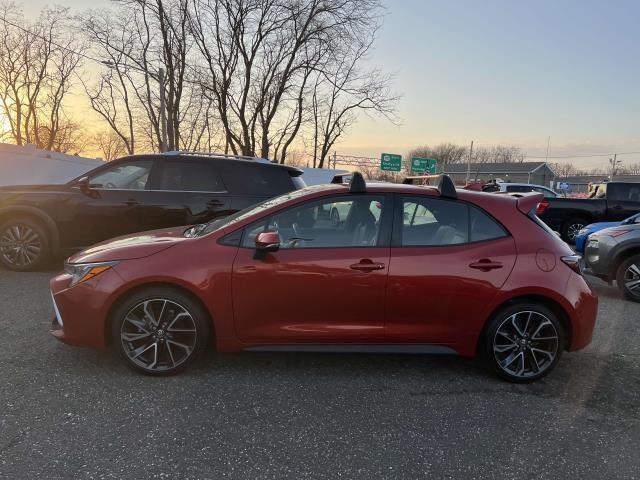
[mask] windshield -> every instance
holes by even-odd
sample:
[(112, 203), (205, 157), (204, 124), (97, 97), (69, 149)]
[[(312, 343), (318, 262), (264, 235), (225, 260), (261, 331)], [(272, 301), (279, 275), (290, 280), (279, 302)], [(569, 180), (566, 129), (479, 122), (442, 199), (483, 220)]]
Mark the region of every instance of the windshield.
[(220, 229), (228, 227), (236, 223), (270, 208), (286, 203), (290, 200), (302, 197), (312, 192), (327, 189), (327, 185), (321, 185), (293, 191), (248, 207), (224, 218), (214, 220), (206, 224), (198, 226), (191, 230), (189, 236), (203, 236), (214, 232)]

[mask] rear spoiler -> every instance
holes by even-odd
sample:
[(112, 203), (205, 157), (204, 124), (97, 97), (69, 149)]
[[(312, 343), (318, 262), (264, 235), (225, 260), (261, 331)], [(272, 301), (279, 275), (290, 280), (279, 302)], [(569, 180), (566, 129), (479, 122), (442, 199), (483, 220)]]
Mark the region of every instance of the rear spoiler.
[(522, 213), (527, 214), (540, 203), (544, 198), (544, 194), (537, 192), (528, 192), (524, 193), (519, 193), (515, 195), (510, 195), (517, 198), (516, 206)]

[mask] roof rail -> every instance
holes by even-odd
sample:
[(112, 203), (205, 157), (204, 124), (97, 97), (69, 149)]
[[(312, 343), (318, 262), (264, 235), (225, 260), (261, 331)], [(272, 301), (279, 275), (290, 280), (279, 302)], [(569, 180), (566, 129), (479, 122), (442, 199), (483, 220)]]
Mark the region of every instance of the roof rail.
[(271, 163), (268, 159), (260, 158), (262, 157), (248, 156), (236, 155), (223, 153), (209, 152), (192, 151), (184, 150), (177, 150), (164, 152), (163, 151), (162, 155), (189, 155), (206, 156), (228, 158), (247, 160), (256, 160), (265, 161)]

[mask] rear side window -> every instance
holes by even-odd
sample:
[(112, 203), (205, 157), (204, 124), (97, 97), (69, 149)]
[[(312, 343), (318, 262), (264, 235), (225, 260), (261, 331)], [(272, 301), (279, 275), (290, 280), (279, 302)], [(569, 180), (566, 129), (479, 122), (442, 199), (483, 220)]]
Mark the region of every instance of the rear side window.
[(507, 192), (528, 192), (532, 191), (532, 187), (524, 185), (509, 185), (505, 188)]
[(488, 215), (476, 207), (470, 207), (470, 241), (473, 242), (488, 240), (501, 238), (508, 235), (501, 225)]
[(469, 239), (469, 207), (465, 204), (455, 201), (435, 199), (423, 197), (403, 197), (401, 203), (402, 211), (401, 246), (442, 246), (468, 243)]
[(617, 184), (613, 183), (608, 185), (606, 189), (607, 195), (607, 199), (615, 201), (640, 201), (640, 184)]
[(274, 196), (289, 192), (295, 189), (293, 182), (287, 169), (269, 165), (253, 164), (247, 162), (231, 160), (225, 163), (221, 171), (224, 183), (232, 194), (236, 194), (258, 196)]
[(208, 192), (221, 192), (226, 190), (226, 189), (214, 165), (205, 161), (201, 162), (197, 162), (185, 160), (165, 160), (158, 181), (158, 189), (169, 191)]

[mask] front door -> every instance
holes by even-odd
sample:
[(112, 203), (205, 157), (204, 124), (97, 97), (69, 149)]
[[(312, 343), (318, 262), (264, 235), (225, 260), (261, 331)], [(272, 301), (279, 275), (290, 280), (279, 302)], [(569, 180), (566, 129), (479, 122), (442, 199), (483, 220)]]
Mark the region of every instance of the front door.
[[(358, 195), (329, 197), (288, 208), (245, 228), (242, 243), (233, 266), (233, 299), (236, 329), (240, 339), (245, 342), (280, 344), (297, 343), (313, 343), (334, 344), (380, 342), (384, 340), (384, 314), (385, 292), (389, 262), (389, 248), (391, 211), (390, 198), (382, 195)], [(257, 234), (264, 231), (278, 231), (280, 238), (280, 250), (256, 259), (254, 243)], [(328, 213), (337, 203), (345, 213), (344, 219), (338, 222), (332, 220)]]
[(456, 344), (464, 335), (472, 335), (477, 328), (476, 321), (481, 318), (499, 289), (506, 281), (514, 265), (516, 254), (514, 239), (488, 214), (473, 206), (458, 201), (415, 196), (396, 199), (396, 214), (387, 293), (387, 335), (390, 341), (401, 343), (437, 343)]
[(139, 207), (149, 201), (148, 184), (154, 162), (148, 158), (117, 163), (89, 178), (90, 190), (85, 193), (81, 192), (80, 187), (76, 187), (76, 193), (60, 206), (58, 213), (62, 246), (69, 247), (85, 247), (104, 240), (118, 236), (148, 229), (139, 214)]

